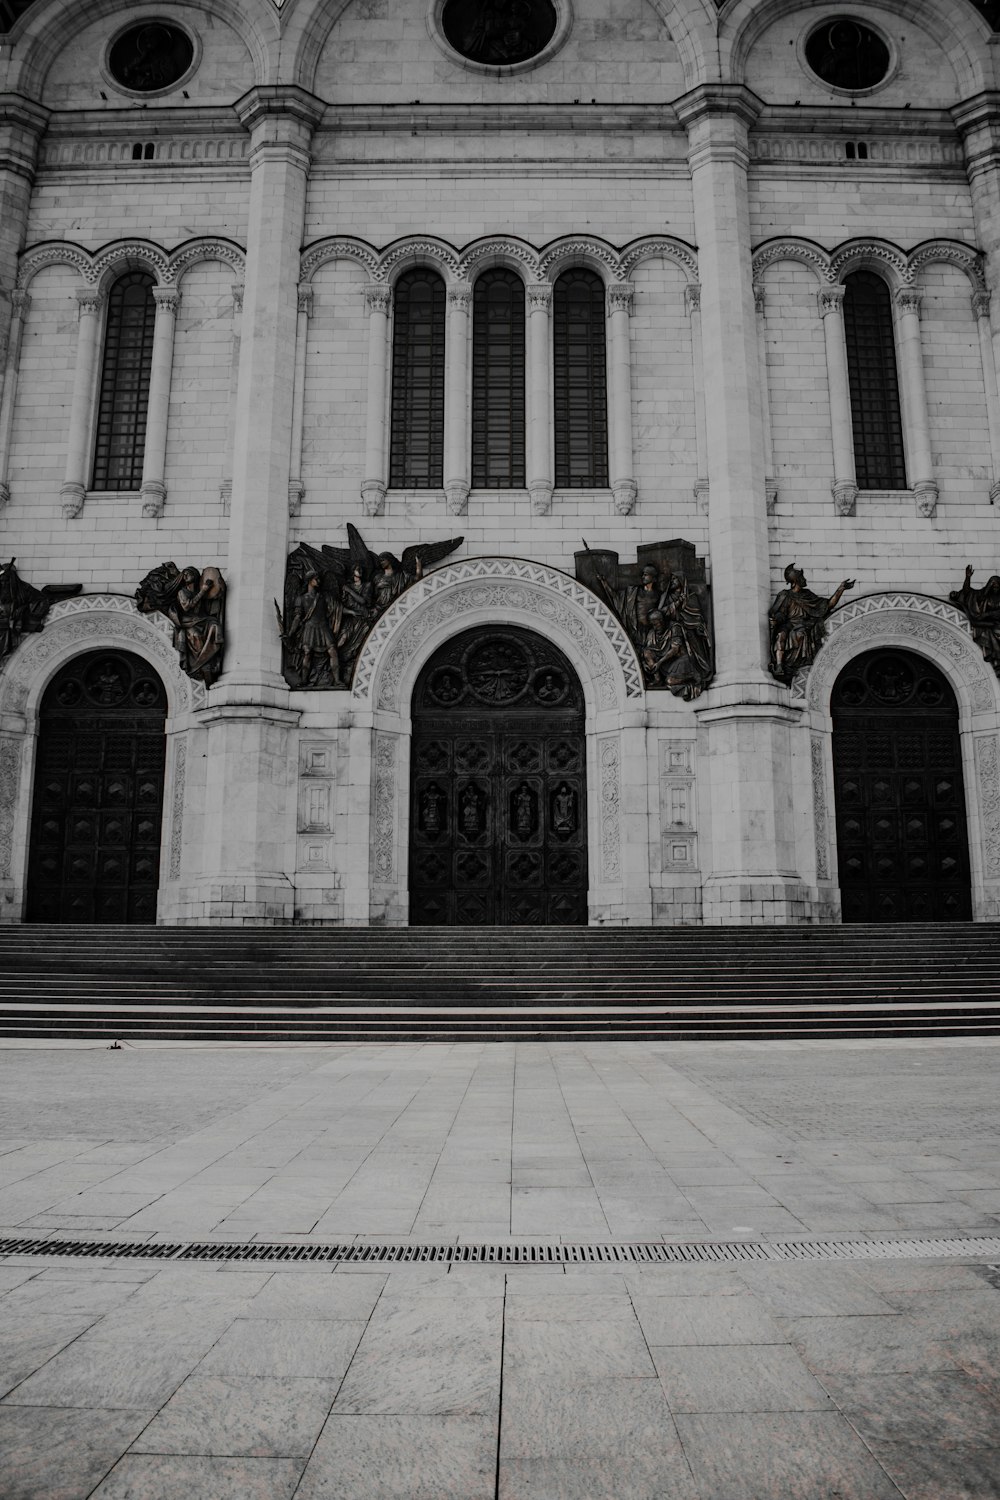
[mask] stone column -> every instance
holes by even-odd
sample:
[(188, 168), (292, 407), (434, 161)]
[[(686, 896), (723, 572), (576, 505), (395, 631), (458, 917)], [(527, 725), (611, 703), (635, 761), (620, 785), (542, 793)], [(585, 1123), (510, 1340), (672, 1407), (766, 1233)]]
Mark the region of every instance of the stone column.
[(773, 439), (766, 354), (766, 293), (762, 284), (755, 283), (753, 288), (758, 330), (759, 384), (764, 446), (764, 459), (766, 510), (769, 515), (774, 514), (778, 488), (774, 473)]
[(224, 672), (200, 718), (208, 732), (203, 871), (186, 889), (183, 914), (164, 913), (166, 919), (237, 925), (291, 921), (294, 915), (295, 817), (298, 713), (289, 709), (288, 690), (280, 674), (280, 646), (272, 600), (282, 598), (288, 541), (288, 492), (291, 462), (299, 258), (304, 228), (310, 140), (325, 106), (297, 85), (253, 87), (234, 107), (250, 138), (250, 193), (238, 387), (236, 400), (232, 508), (228, 560), (227, 654)]
[(165, 474), (166, 447), (176, 316), (181, 294), (176, 286), (157, 286), (152, 289), (156, 307), (148, 400), (141, 489), (142, 512), (145, 517), (156, 518), (162, 513), (166, 497)]
[(922, 353), (919, 311), (923, 293), (913, 288), (898, 288), (894, 295), (907, 453), (909, 486), (915, 494), (917, 513), (924, 517), (933, 517), (936, 513), (939, 491), (934, 477), (929, 428), (929, 419)]
[(554, 483), (551, 330), (552, 286), (547, 284), (527, 286), (528, 322), (527, 332), (526, 433), (527, 482), (532, 514), (547, 515), (551, 510)]
[(11, 319), (5, 369), (3, 373), (2, 398), (0, 398), (0, 509), (9, 502), (10, 494), (8, 479), (12, 430), (17, 388), (21, 342), (25, 318), (30, 305), (30, 294), (24, 289), (15, 289), (11, 294)]
[(290, 516), (298, 516), (306, 492), (302, 477), (302, 462), (304, 427), (304, 402), (308, 325), (313, 303), (314, 289), (311, 283), (300, 283), (297, 292), (297, 312), (293, 401), (291, 473), (288, 491), (288, 510)]
[[(972, 293), (972, 306), (977, 322), (990, 442), (992, 480), (989, 491), (991, 504), (996, 504), (1000, 496), (1000, 397), (990, 323), (991, 292), (983, 290)], [(2, 427), (0, 427), (0, 447), (2, 447)]]
[(447, 296), (445, 389), (445, 450), (444, 483), (447, 508), (452, 515), (466, 514), (471, 483), (470, 452), (469, 368), (471, 356), (471, 338), (470, 317), (472, 305), (472, 285), (467, 282), (457, 282), (449, 286)]
[(77, 288), (78, 324), (76, 359), (72, 391), (65, 477), (60, 493), (64, 518), (71, 519), (79, 515), (82, 509), (87, 488), (88, 468), (91, 456), (93, 416), (96, 392), (96, 373), (105, 296), (94, 287)]
[(219, 492), (223, 515), (231, 514), (233, 449), (235, 434), (237, 402), (239, 385), (239, 371), (244, 283), (240, 280), (232, 285), (233, 311), (231, 356), (230, 373), (228, 453), (226, 469), (220, 482)]
[(709, 538), (718, 674), (697, 708), (706, 778), (704, 793), (710, 816), (703, 917), (707, 923), (806, 920), (809, 914), (808, 895), (796, 873), (792, 781), (792, 728), (800, 714), (789, 706), (788, 692), (767, 673), (767, 611), (771, 597), (758, 334), (752, 279), (748, 194), (749, 130), (762, 107), (755, 95), (741, 85), (700, 85), (674, 105), (687, 130), (701, 293), (701, 321), (706, 390), (707, 477), (710, 485)]
[[(977, 243), (983, 254), (985, 284), (989, 294), (1000, 288), (1000, 90), (987, 90), (954, 107), (950, 112), (962, 137), (967, 175), (969, 180)], [(990, 364), (993, 372), (992, 383), (995, 388), (1000, 367), (1000, 325), (996, 310), (998, 302), (978, 304), (973, 298), (982, 341), (987, 319), (992, 348)], [(984, 369), (992, 446), (997, 407), (990, 405), (990, 378), (984, 353)], [(994, 455), (994, 471), (990, 497), (995, 504), (1000, 498), (1000, 472)]]
[(7, 350), (13, 311), (13, 295), (16, 284), (18, 256), (24, 247), (39, 144), (51, 112), (24, 96), (13, 93), (0, 93), (0, 380), (8, 369)]
[(685, 288), (685, 304), (690, 318), (694, 396), (697, 461), (697, 476), (694, 487), (694, 497), (701, 511), (707, 514), (709, 503), (709, 484), (707, 476), (707, 441), (705, 421), (705, 390), (701, 322), (701, 288), (699, 283), (690, 283)]
[(630, 324), (633, 289), (629, 283), (608, 287), (607, 300), (608, 307), (609, 381), (609, 473), (615, 514), (627, 515), (633, 512), (637, 497), (637, 486), (634, 475), (632, 419)]
[(818, 295), (819, 310), (823, 321), (831, 421), (834, 477), (832, 487), (835, 510), (838, 515), (851, 516), (855, 514), (858, 493), (848, 369), (843, 314), (845, 287), (838, 285), (823, 288)]
[(360, 488), (366, 515), (375, 516), (383, 514), (388, 481), (387, 448), (387, 401), (389, 333), (392, 292), (387, 286), (378, 284), (367, 287), (366, 298), (369, 323), (366, 441), (364, 478)]

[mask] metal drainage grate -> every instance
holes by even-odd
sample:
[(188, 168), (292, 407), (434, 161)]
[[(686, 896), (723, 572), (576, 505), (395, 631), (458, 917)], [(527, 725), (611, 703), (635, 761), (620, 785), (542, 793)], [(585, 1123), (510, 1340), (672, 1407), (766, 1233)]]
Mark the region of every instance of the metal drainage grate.
[(993, 1256), (1000, 1254), (1000, 1235), (898, 1239), (813, 1240), (670, 1243), (661, 1242), (572, 1244), (314, 1244), (201, 1242), (173, 1243), (91, 1241), (48, 1239), (0, 1239), (0, 1255), (28, 1255), (223, 1263), (280, 1262), (400, 1264), (417, 1263), (530, 1265), (679, 1263), (774, 1262), (829, 1260), (890, 1260)]

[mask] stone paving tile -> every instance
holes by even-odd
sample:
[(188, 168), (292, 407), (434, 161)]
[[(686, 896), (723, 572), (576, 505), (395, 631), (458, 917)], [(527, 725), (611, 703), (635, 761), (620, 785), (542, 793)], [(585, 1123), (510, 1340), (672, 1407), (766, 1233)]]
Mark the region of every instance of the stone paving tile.
[(822, 1384), (865, 1440), (952, 1446), (957, 1444), (1000, 1448), (1000, 1380), (979, 1380), (959, 1370), (843, 1377), (824, 1375)]
[(92, 1493), (92, 1500), (290, 1500), (303, 1470), (302, 1458), (229, 1458), (126, 1454), (103, 1482)]
[(85, 1500), (131, 1442), (142, 1430), (152, 1413), (101, 1409), (63, 1409), (53, 1406), (20, 1408), (0, 1405), (0, 1492), (6, 1500)]
[(693, 1345), (702, 1346), (748, 1344), (758, 1345), (784, 1343), (786, 1336), (764, 1306), (750, 1295), (716, 1298), (711, 1296), (691, 1297), (633, 1295), (633, 1302), (644, 1336), (650, 1345)]
[(883, 1373), (904, 1373), (930, 1368), (952, 1368), (956, 1361), (938, 1345), (929, 1342), (926, 1332), (915, 1327), (912, 1321), (898, 1314), (870, 1316), (809, 1317), (783, 1321), (784, 1332), (814, 1373), (859, 1376)]
[(881, 1295), (850, 1267), (826, 1264), (792, 1265), (741, 1265), (739, 1275), (746, 1284), (768, 1307), (772, 1313), (787, 1318), (857, 1314), (891, 1313), (897, 1310), (891, 1302)]
[(13, 1315), (0, 1318), (0, 1395), (6, 1395), (21, 1385), (62, 1351), (72, 1346), (95, 1320), (87, 1314), (48, 1316), (32, 1311), (17, 1317)]
[(1000, 1493), (1000, 1447), (979, 1448), (966, 1444), (950, 1447), (920, 1441), (910, 1444), (869, 1440), (870, 1451), (908, 1500), (995, 1500)]
[(206, 1355), (199, 1368), (205, 1373), (250, 1376), (290, 1377), (303, 1376), (340, 1380), (346, 1372), (367, 1325), (362, 1321), (306, 1320), (297, 1318), (273, 1320), (240, 1318), (234, 1321)]
[(607, 1377), (651, 1377), (655, 1372), (648, 1348), (637, 1321), (593, 1320), (585, 1324), (553, 1318), (549, 1322), (509, 1320), (505, 1330), (504, 1353), (505, 1390), (510, 1383), (518, 1394), (530, 1387), (543, 1391), (556, 1386), (582, 1386)]
[(786, 1345), (737, 1344), (713, 1347), (683, 1346), (651, 1346), (651, 1353), (670, 1408), (673, 1413), (752, 1412), (821, 1410), (831, 1408), (831, 1398), (792, 1348)]
[(494, 1500), (497, 1434), (491, 1417), (462, 1415), (335, 1415), (327, 1421), (305, 1470), (295, 1500)]
[(494, 1414), (499, 1403), (502, 1324), (502, 1299), (498, 1296), (479, 1298), (471, 1296), (454, 1301), (441, 1297), (425, 1298), (416, 1290), (407, 1298), (382, 1298), (371, 1319), (336, 1400), (334, 1414), (364, 1414), (389, 1413), (399, 1415)]
[(244, 1377), (200, 1374), (189, 1376), (130, 1447), (132, 1452), (218, 1456), (288, 1457), (309, 1456), (331, 1407), (339, 1382), (333, 1379), (308, 1378), (298, 1374), (293, 1378)]

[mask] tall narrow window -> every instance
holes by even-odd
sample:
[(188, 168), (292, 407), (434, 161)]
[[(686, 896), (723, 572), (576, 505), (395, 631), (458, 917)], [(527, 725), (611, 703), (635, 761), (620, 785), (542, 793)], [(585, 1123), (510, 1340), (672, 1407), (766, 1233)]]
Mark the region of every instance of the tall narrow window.
[(389, 484), (394, 487), (438, 488), (443, 482), (445, 323), (445, 287), (441, 276), (430, 270), (419, 268), (404, 274), (395, 285), (394, 306), (390, 462)]
[(555, 482), (557, 487), (596, 487), (608, 485), (608, 453), (604, 282), (593, 272), (577, 267), (562, 274), (555, 283), (553, 301), (555, 457)]
[(473, 305), (472, 485), (477, 488), (522, 488), (525, 483), (525, 320), (523, 283), (515, 273), (501, 269), (486, 272), (475, 283)]
[(129, 272), (114, 283), (109, 294), (103, 368), (100, 388), (93, 484), (94, 489), (140, 490), (141, 485), (155, 318), (152, 277), (142, 272)]
[(901, 489), (906, 487), (904, 453), (891, 302), (888, 286), (877, 274), (860, 270), (845, 278), (844, 322), (847, 351), (857, 482), (861, 489)]

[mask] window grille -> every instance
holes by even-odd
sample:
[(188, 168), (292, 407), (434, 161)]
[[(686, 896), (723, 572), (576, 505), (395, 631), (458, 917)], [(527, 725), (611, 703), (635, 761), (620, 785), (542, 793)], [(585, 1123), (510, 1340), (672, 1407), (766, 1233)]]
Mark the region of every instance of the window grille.
[(445, 287), (442, 278), (434, 272), (420, 267), (402, 276), (395, 287), (394, 305), (390, 459), (390, 482), (391, 487), (436, 488), (443, 485), (445, 325)]
[(130, 272), (115, 282), (109, 295), (103, 366), (99, 398), (93, 488), (100, 490), (139, 490), (141, 485), (155, 318), (152, 277), (142, 272)]
[(500, 268), (483, 274), (474, 285), (473, 307), (472, 485), (477, 488), (523, 488), (525, 483), (525, 331), (524, 286), (517, 274)]
[(845, 278), (844, 320), (848, 363), (857, 484), (863, 489), (901, 489), (906, 487), (903, 438), (895, 352), (893, 318), (889, 290), (882, 278), (872, 272), (858, 271)]
[(554, 362), (555, 486), (592, 488), (608, 485), (608, 453), (605, 310), (605, 289), (599, 275), (578, 267), (562, 274), (555, 283), (553, 302)]

